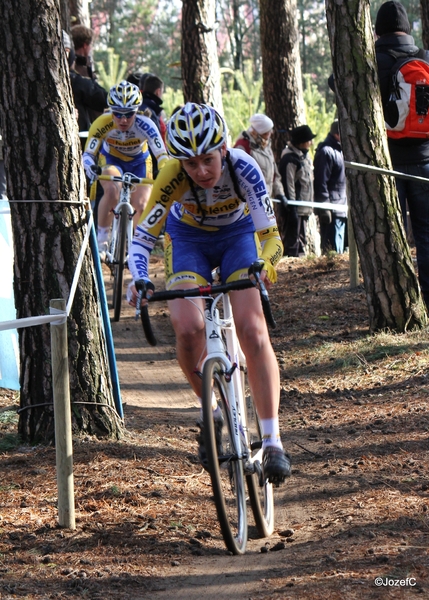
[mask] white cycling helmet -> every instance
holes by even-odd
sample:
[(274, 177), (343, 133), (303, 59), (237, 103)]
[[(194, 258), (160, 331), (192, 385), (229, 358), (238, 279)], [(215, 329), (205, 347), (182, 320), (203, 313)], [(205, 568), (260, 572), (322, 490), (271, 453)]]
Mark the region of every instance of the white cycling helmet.
[(112, 87), (108, 93), (107, 100), (108, 107), (113, 110), (126, 112), (132, 110), (138, 110), (142, 102), (142, 94), (137, 86), (124, 80)]
[(170, 156), (177, 159), (186, 160), (196, 156), (214, 151), (225, 143), (227, 136), (226, 124), (221, 116), (213, 107), (203, 104), (199, 104), (188, 102), (171, 117), (167, 124), (166, 141), (166, 147)]

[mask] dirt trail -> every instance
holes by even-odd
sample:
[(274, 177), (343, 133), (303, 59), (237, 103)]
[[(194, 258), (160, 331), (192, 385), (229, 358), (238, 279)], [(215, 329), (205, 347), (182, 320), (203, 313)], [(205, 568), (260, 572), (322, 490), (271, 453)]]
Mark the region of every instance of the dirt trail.
[[(149, 346), (145, 339), (140, 323), (135, 321), (134, 312), (124, 301), (121, 318), (118, 323), (112, 322), (112, 326), (125, 420), (129, 411), (136, 407), (150, 410), (151, 421), (169, 422), (186, 427), (192, 426), (199, 414), (198, 404), (176, 360), (174, 335), (170, 324), (166, 304), (151, 305), (152, 322), (159, 343), (154, 347)], [(257, 539), (253, 530), (254, 539), (249, 540), (246, 557), (231, 557), (227, 551), (222, 552), (225, 556), (194, 558), (185, 564), (182, 560), (179, 568), (166, 565), (165, 577), (159, 583), (160, 590), (152, 590), (149, 597), (170, 599), (174, 598), (190, 600), (220, 600), (224, 598), (248, 599), (259, 590), (267, 590), (267, 580), (280, 570), (284, 572), (290, 559), (283, 553), (260, 554), (266, 540)], [(288, 503), (285, 490), (280, 488), (276, 492), (276, 518), (277, 530), (270, 539), (272, 547), (282, 539), (278, 532), (303, 519), (299, 506), (285, 508)], [(152, 262), (151, 276), (158, 290), (163, 288), (163, 261), (155, 258)], [(110, 279), (105, 268), (106, 292), (110, 300), (111, 286)], [(127, 272), (126, 286), (131, 278)], [(288, 486), (290, 495), (294, 486)], [(196, 444), (189, 449), (195, 451)]]
[[(268, 540), (258, 539), (251, 519), (247, 555), (238, 558), (227, 554), (216, 518), (209, 477), (196, 460), (195, 422), (199, 409), (175, 360), (174, 337), (165, 306), (152, 306), (153, 323), (159, 342), (153, 349), (146, 342), (132, 310), (123, 303), (124, 312), (119, 323), (112, 324), (127, 432), (121, 440), (107, 440), (77, 435), (74, 441), (74, 464), (77, 529), (68, 532), (58, 528), (57, 490), (54, 447), (16, 445), (15, 393), (0, 396), (0, 483), (0, 598), (34, 600), (86, 599), (97, 600), (322, 600), (374, 600), (391, 598), (428, 597), (429, 500), (428, 409), (429, 380), (427, 374), (429, 351), (426, 331), (397, 335), (386, 332), (370, 336), (364, 289), (350, 290), (348, 257), (315, 259), (283, 259), (278, 268), (278, 282), (269, 293), (278, 327), (270, 333), (280, 367), (281, 391), (279, 416), (283, 441), (293, 460), (292, 478), (275, 492), (276, 531)], [(153, 256), (151, 277), (155, 283), (162, 282), (162, 260)], [(112, 285), (104, 266), (109, 301)]]

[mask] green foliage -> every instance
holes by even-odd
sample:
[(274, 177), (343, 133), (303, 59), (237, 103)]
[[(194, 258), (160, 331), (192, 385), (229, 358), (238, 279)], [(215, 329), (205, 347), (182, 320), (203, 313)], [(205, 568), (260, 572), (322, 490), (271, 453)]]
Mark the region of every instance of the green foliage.
[(101, 86), (108, 90), (113, 86), (125, 78), (127, 69), (127, 65), (124, 61), (120, 61), (119, 55), (115, 53), (113, 48), (108, 48), (106, 55), (107, 70), (103, 62), (96, 62), (99, 82)]
[[(180, 72), (177, 67), (180, 56), (180, 30), (179, 7), (178, 3), (167, 0), (146, 0), (140, 3), (133, 0), (93, 0), (90, 5), (92, 26), (96, 34), (96, 39), (94, 55), (97, 63), (106, 61), (105, 48), (112, 48), (119, 57), (120, 62), (128, 65), (128, 73), (136, 73), (151, 72), (161, 77), (166, 85), (176, 89), (180, 87)], [(170, 67), (174, 64), (176, 68)]]
[(328, 85), (328, 78), (332, 71), (332, 64), (330, 48), (326, 22), (325, 3), (323, 0), (298, 0), (297, 4), (298, 12), (298, 28), (300, 43), (300, 47), (301, 69), (304, 77), (310, 75), (319, 92), (328, 98), (331, 94)]
[(246, 61), (243, 73), (238, 70), (234, 71), (227, 68), (220, 69), (223, 76), (223, 102), (225, 119), (227, 121), (232, 143), (234, 143), (242, 131), (248, 128), (250, 116), (258, 112), (264, 112), (264, 106), (262, 92), (262, 77), (255, 81), (252, 69), (252, 65), (250, 61)]
[(168, 119), (171, 115), (174, 109), (178, 106), (183, 104), (184, 102), (183, 92), (180, 90), (176, 90), (172, 88), (167, 88), (164, 92), (162, 100), (163, 100), (163, 108), (165, 112)]
[[(262, 97), (262, 80), (252, 81), (250, 69), (245, 76), (239, 72), (226, 69), (220, 69), (223, 76), (223, 98), (224, 114), (230, 133), (230, 144), (234, 143), (242, 131), (248, 128), (251, 115), (257, 112), (265, 113), (265, 107)], [(316, 134), (313, 146), (313, 152), (319, 142), (324, 140), (329, 131), (331, 123), (336, 117), (336, 107), (334, 103), (334, 96), (331, 92), (331, 102), (329, 103), (313, 82), (311, 76), (307, 75), (304, 79), (304, 99), (306, 111), (306, 122)], [(175, 107), (184, 103), (182, 92), (170, 88), (163, 93), (163, 107), (168, 119)], [(234, 82), (236, 86), (240, 89), (234, 89)]]

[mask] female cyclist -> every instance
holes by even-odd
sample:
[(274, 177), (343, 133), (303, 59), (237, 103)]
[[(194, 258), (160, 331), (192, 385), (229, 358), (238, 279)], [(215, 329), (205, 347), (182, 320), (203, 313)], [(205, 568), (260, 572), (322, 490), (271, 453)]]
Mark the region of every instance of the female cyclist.
[[(138, 113), (142, 100), (142, 94), (137, 86), (126, 81), (122, 81), (110, 89), (107, 98), (108, 111), (96, 119), (90, 128), (83, 156), (83, 165), (90, 181), (94, 176), (93, 168), (98, 164), (102, 166), (104, 175), (121, 175), (125, 172), (130, 172), (140, 178), (152, 178), (152, 161), (148, 148), (148, 144), (160, 168), (169, 159), (159, 131), (150, 118)], [(112, 212), (119, 200), (120, 184), (112, 181), (101, 181), (103, 192), (98, 209), (98, 225), (97, 236), (100, 255), (107, 250), (107, 244), (112, 218)], [(137, 186), (131, 195), (131, 202), (136, 212), (135, 223), (137, 223), (150, 196), (151, 186)]]
[[(218, 112), (210, 106), (188, 103), (171, 117), (167, 125), (166, 146), (171, 158), (156, 179), (150, 199), (135, 232), (130, 260), (130, 269), (134, 280), (148, 280), (149, 256), (165, 221), (164, 253), (167, 289), (187, 289), (212, 282), (211, 271), (219, 265), (222, 280), (226, 282), (248, 277), (248, 268), (259, 256), (264, 262), (261, 278), (268, 288), (276, 279), (275, 266), (282, 256), (282, 247), (272, 206), (262, 174), (256, 162), (242, 150), (226, 148), (227, 132), (225, 122)], [(278, 410), (280, 391), (279, 370), (270, 340), (257, 288), (231, 292), (231, 300), (238, 337), (247, 361), (249, 381), (261, 423), (263, 438), (263, 465), (265, 476), (273, 483), (280, 483), (291, 474), (290, 457), (284, 452), (279, 433)], [(184, 299), (169, 301), (170, 314), (176, 336), (178, 361), (196, 395), (201, 399), (201, 382), (194, 370), (204, 354), (205, 342), (204, 322), (199, 310)], [(199, 457), (204, 467), (206, 458), (202, 435), (199, 435)], [(223, 419), (219, 409), (215, 411), (216, 429), (221, 430)], [(137, 293), (133, 283), (130, 287), (130, 303), (136, 305)]]

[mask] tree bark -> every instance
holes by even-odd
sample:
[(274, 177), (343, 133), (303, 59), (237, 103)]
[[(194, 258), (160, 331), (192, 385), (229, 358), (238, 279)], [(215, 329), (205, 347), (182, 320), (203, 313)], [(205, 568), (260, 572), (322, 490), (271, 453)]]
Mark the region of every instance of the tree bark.
[(69, 11), (71, 18), (71, 26), (75, 25), (80, 24), (90, 27), (90, 18), (89, 11), (88, 0), (61, 0), (61, 2), (68, 2), (69, 7)]
[[(369, 312), (370, 329), (374, 331), (387, 328), (401, 332), (426, 325), (426, 314), (405, 234), (394, 178), (374, 173), (347, 169), (350, 191), (350, 210), (363, 274)], [(387, 143), (379, 87), (368, 0), (326, 0), (327, 21), (331, 47), (341, 139), (345, 160), (392, 170)]]
[(420, 0), (421, 13), (422, 29), (422, 38), (423, 48), (429, 49), (429, 4), (427, 0)]
[(183, 0), (182, 17), (182, 28), (181, 57), (183, 90), (185, 101), (208, 104), (213, 106), (223, 114), (223, 109), (220, 82), (220, 73), (217, 49), (215, 11), (215, 0)]
[[(59, 7), (55, 0), (22, 0), (18, 5), (12, 0), (0, 2), (0, 112), (5, 148), (5, 165), (14, 241), (14, 287), (17, 318), (49, 314), (50, 299), (63, 298), (68, 300), (77, 262), (86, 229), (86, 211), (83, 203), (85, 183), (81, 162), (81, 152), (65, 54), (62, 44)], [(121, 431), (121, 422), (115, 411), (106, 359), (107, 354), (100, 322), (92, 258), (87, 250), (68, 323), (70, 383), (74, 429), (93, 434), (119, 436)], [(50, 341), (49, 324), (19, 329), (21, 381), (19, 432), (27, 442), (52, 442), (54, 434)]]
[(292, 128), (305, 123), (305, 112), (302, 87), (296, 0), (260, 0), (260, 24), (262, 59), (263, 85), (266, 113), (274, 122), (273, 149), (276, 160), (280, 160), (281, 152), (290, 138), (289, 132)]

